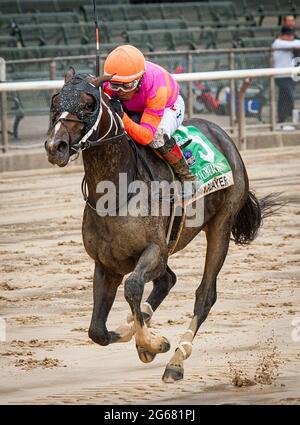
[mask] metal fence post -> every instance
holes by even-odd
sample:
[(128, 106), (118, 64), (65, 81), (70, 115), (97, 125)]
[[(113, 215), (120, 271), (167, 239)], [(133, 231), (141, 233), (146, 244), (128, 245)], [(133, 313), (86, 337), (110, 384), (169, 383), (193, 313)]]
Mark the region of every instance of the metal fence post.
[(276, 127), (276, 104), (275, 85), (275, 79), (274, 77), (270, 77), (270, 115), (271, 127), (271, 131), (275, 131)]
[(247, 144), (245, 126), (245, 95), (246, 91), (249, 87), (251, 85), (252, 79), (253, 78), (248, 78), (244, 80), (244, 81), (238, 92), (238, 109), (237, 113), (238, 117), (238, 147), (240, 150), (245, 149), (247, 148)]
[[(5, 154), (8, 150), (8, 110), (7, 93), (2, 91), (1, 96), (1, 117), (2, 139), (2, 149)], [(6, 64), (4, 58), (0, 58), (0, 82), (5, 82), (6, 80)]]
[[(188, 82), (188, 118), (192, 118), (193, 114), (193, 84), (192, 82)], [(189, 73), (193, 72), (192, 71), (193, 58), (191, 52), (188, 53), (187, 62), (187, 72)]]
[[(52, 60), (49, 65), (49, 68), (50, 80), (55, 80), (57, 77), (57, 65), (55, 60)], [(52, 90), (52, 96), (57, 92), (54, 90)]]
[(49, 68), (50, 80), (55, 80), (57, 75), (57, 65), (55, 60), (52, 60), (49, 65)]
[[(235, 82), (232, 78), (230, 81), (230, 122), (231, 132), (234, 133), (235, 131), (235, 107), (236, 101), (235, 86)], [(229, 55), (229, 68), (234, 71), (235, 63), (235, 57), (233, 52), (232, 51)]]
[[(276, 123), (276, 104), (275, 85), (275, 79), (274, 77), (270, 77), (270, 123), (271, 131), (275, 131)], [(273, 68), (273, 59), (272, 52), (270, 52), (269, 63), (271, 68), (272, 66)]]

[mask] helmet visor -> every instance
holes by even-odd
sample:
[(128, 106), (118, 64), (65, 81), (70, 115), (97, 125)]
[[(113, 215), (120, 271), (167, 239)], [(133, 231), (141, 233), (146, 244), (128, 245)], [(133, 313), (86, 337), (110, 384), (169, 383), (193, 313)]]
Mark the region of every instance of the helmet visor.
[(109, 87), (114, 91), (118, 91), (129, 92), (136, 89), (139, 83), (139, 79), (135, 80), (132, 80), (134, 81), (126, 83), (121, 83), (117, 82), (109, 81)]

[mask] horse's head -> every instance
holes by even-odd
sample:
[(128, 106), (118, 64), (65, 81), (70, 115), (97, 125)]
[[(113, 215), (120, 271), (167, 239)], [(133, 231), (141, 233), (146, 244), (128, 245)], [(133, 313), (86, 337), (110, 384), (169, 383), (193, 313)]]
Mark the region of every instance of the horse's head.
[(45, 143), (45, 147), (48, 157), (49, 162), (56, 164), (62, 167), (67, 164), (71, 156), (77, 152), (78, 143), (84, 139), (89, 137), (96, 129), (100, 121), (102, 109), (101, 100), (101, 86), (103, 82), (109, 80), (110, 77), (97, 77), (87, 74), (76, 74), (74, 69), (70, 68), (65, 76), (65, 83), (61, 91), (52, 97), (50, 112), (50, 124), (47, 139)]

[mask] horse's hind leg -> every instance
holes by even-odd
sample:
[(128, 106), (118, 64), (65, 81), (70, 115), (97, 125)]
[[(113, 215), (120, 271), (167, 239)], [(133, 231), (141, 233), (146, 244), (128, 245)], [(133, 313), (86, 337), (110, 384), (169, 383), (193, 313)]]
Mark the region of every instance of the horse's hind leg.
[(232, 219), (227, 215), (223, 216), (221, 212), (221, 216), (217, 215), (208, 225), (206, 232), (207, 244), (205, 267), (203, 277), (200, 285), (196, 291), (196, 298), (194, 308), (194, 316), (187, 331), (183, 335), (170, 361), (167, 365), (163, 376), (163, 380), (169, 383), (183, 378), (184, 369), (183, 368), (183, 361), (187, 359), (192, 353), (192, 342), (200, 326), (206, 318), (217, 297), (216, 286), (216, 282), (217, 276), (223, 264), (227, 254), (229, 244), (232, 225)]
[(168, 351), (170, 347), (170, 345), (167, 339), (154, 334), (146, 325), (140, 305), (143, 293), (145, 283), (158, 278), (162, 273), (166, 266), (165, 265), (166, 260), (157, 244), (150, 244), (145, 250), (140, 257), (134, 270), (125, 282), (125, 297), (129, 304), (133, 315), (136, 333), (136, 343), (137, 349), (140, 359), (144, 362), (148, 362), (153, 360), (153, 354), (162, 353)]
[(112, 274), (102, 268), (101, 264), (95, 263), (95, 267), (93, 285), (93, 298), (94, 304), (92, 317), (89, 332), (89, 337), (95, 342), (101, 345), (107, 345), (115, 341), (120, 337), (113, 332), (108, 332), (106, 325), (107, 318), (115, 298), (118, 287), (122, 281), (123, 276), (118, 274)]

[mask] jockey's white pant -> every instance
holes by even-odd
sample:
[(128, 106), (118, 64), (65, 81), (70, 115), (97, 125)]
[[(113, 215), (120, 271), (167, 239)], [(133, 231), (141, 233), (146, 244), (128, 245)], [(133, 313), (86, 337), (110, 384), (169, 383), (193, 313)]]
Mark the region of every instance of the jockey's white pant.
[(151, 147), (155, 149), (162, 147), (164, 145), (164, 141), (163, 134), (167, 134), (170, 137), (182, 123), (184, 118), (185, 110), (185, 106), (184, 101), (181, 95), (178, 96), (173, 106), (165, 109), (164, 113), (153, 140), (150, 144)]

